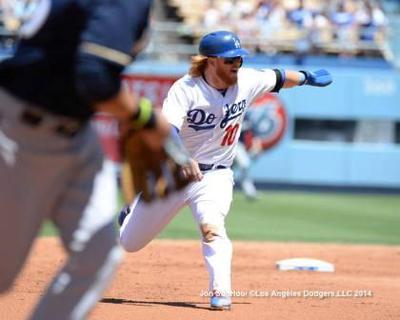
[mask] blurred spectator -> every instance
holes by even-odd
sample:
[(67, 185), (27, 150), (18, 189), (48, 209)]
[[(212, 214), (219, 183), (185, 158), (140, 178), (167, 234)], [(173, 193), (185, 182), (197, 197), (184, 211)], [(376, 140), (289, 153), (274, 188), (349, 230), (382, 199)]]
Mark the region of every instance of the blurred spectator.
[(312, 22), (311, 27), (309, 31), (309, 39), (311, 43), (312, 49), (312, 53), (321, 53), (322, 47), (324, 43), (329, 43), (332, 39), (332, 25), (327, 13), (322, 10), (317, 10), (313, 12), (312, 18)]
[[(232, 25), (236, 24), (238, 19), (239, 19), (244, 15), (250, 14), (254, 11), (254, 7), (252, 2), (248, 1), (230, 0), (232, 1), (228, 1), (225, 5), (225, 14), (229, 16), (230, 21)], [(247, 27), (245, 26), (241, 26), (245, 28)]]
[(209, 0), (208, 5), (205, 11), (203, 19), (203, 25), (206, 29), (219, 28), (220, 25), (222, 21), (222, 15), (221, 11), (217, 8), (214, 0)]
[(255, 18), (262, 21), (262, 20), (266, 19), (273, 7), (273, 3), (271, 2), (275, 2), (277, 1), (265, 0), (259, 0), (256, 5), (255, 8)]
[(255, 12), (254, 11), (250, 12), (242, 12), (241, 16), (237, 20), (236, 24), (234, 26), (232, 31), (238, 34), (239, 38), (242, 39), (242, 43), (249, 49), (253, 51), (256, 51), (258, 47), (258, 42), (260, 30), (256, 19), (255, 18)]
[(387, 25), (387, 19), (379, 3), (375, 2), (368, 1), (364, 1), (360, 6), (356, 13), (356, 20), (358, 24), (360, 29), (358, 38), (362, 41), (375, 41), (379, 35), (381, 35), (385, 33)]
[(261, 1), (258, 4), (255, 15), (260, 29), (260, 36), (264, 39), (272, 39), (281, 33), (284, 29), (286, 18), (286, 12), (280, 0), (270, 0), (268, 1)]
[(288, 21), (295, 27), (298, 33), (297, 39), (295, 41), (295, 51), (296, 59), (298, 64), (302, 64), (303, 60), (307, 53), (311, 52), (312, 43), (311, 45), (310, 33), (313, 23), (313, 18), (311, 10), (305, 6), (303, 0), (299, 0), (298, 7), (293, 10), (289, 11), (287, 14)]
[(341, 0), (343, 1), (338, 2), (336, 9), (332, 12), (331, 16), (331, 20), (334, 26), (335, 26), (334, 31), (335, 30), (334, 36), (338, 43), (338, 49), (343, 50), (342, 55), (351, 55), (355, 54), (356, 47), (357, 31), (357, 25), (355, 17), (355, 3), (352, 1), (347, 0), (347, 1)]
[(287, 14), (287, 15), (289, 22), (293, 23), (297, 28), (301, 29), (305, 29), (310, 27), (312, 23), (312, 14), (310, 10), (304, 5), (304, 1), (303, 0), (299, 0), (299, 2), (298, 7), (293, 10), (290, 10)]
[(208, 0), (208, 6), (204, 13), (202, 27), (210, 31), (217, 29), (231, 30), (238, 33), (247, 47), (252, 47), (256, 51), (265, 52), (272, 55), (281, 52), (294, 52), (297, 56), (297, 62), (302, 63), (303, 58), (308, 54), (332, 53), (344, 56), (348, 56), (358, 54), (367, 55), (371, 53), (375, 55), (380, 50), (376, 44), (385, 40), (388, 22), (379, 0), (256, 0), (252, 1), (234, 0)]

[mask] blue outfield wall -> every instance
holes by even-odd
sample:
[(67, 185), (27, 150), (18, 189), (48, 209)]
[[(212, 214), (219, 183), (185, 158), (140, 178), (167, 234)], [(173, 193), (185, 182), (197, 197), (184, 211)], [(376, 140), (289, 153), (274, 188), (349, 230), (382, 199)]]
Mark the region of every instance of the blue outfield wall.
[[(333, 186), (387, 188), (400, 188), (400, 145), (392, 143), (380, 144), (333, 142), (321, 142), (294, 140), (294, 118), (300, 118), (366, 120), (388, 120), (400, 122), (400, 74), (391, 68), (379, 67), (364, 68), (359, 66), (353, 68), (349, 67), (325, 66), (332, 73), (334, 81), (331, 86), (324, 88), (300, 87), (281, 91), (280, 95), (285, 105), (289, 118), (287, 131), (282, 141), (273, 149), (265, 153), (256, 160), (251, 170), (251, 175), (258, 183), (273, 183)], [(173, 64), (140, 61), (126, 71), (129, 73), (180, 76), (186, 72), (189, 65), (185, 63)], [(267, 64), (246, 64), (251, 67), (260, 68), (277, 67)], [(289, 65), (277, 65), (284, 68), (297, 70), (303, 67)], [(307, 70), (313, 70), (324, 67), (324, 65), (304, 66)]]
[(400, 145), (392, 143), (388, 144), (301, 141), (293, 139), (294, 118), (302, 118), (368, 120), (374, 119), (400, 121), (400, 75), (393, 70), (336, 68), (330, 67), (329, 71), (333, 74), (334, 83), (330, 86), (322, 89), (309, 87), (303, 87), (282, 91), (280, 95), (284, 102), (289, 114), (289, 126), (283, 142), (275, 149), (265, 154), (257, 161), (252, 169), (252, 176), (260, 182), (271, 182), (339, 186), (400, 188)]

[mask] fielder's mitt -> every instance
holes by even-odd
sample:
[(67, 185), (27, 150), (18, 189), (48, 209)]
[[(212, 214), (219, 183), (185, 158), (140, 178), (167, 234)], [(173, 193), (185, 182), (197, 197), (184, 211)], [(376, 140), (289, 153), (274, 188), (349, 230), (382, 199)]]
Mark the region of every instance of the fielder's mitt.
[(170, 192), (181, 189), (187, 185), (189, 181), (183, 177), (181, 168), (189, 162), (189, 157), (181, 145), (174, 139), (172, 135), (166, 140), (162, 149), (158, 151), (153, 150), (146, 144), (141, 132), (134, 132), (126, 136), (123, 142), (123, 155), (124, 161), (122, 166), (121, 179), (121, 184), (122, 190), (126, 203), (131, 203), (136, 195), (141, 192), (141, 198), (148, 203), (155, 199), (166, 197)]

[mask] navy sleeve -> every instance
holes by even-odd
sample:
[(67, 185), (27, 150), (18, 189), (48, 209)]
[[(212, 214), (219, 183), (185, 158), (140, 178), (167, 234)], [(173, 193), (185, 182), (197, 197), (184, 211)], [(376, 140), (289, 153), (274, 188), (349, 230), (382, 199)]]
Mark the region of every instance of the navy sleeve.
[(86, 29), (81, 38), (82, 43), (87, 42), (94, 43), (127, 55), (131, 54), (132, 44), (140, 38), (147, 27), (149, 14), (152, 1), (146, 0), (98, 0), (96, 8), (90, 14)]
[(101, 101), (106, 100), (117, 94), (120, 88), (120, 75), (124, 68), (132, 62), (131, 50), (136, 41), (138, 41), (147, 27), (151, 4), (152, 1), (146, 0), (97, 0), (88, 11), (88, 19), (85, 29), (81, 35), (75, 68), (76, 82), (76, 87), (82, 98), (92, 104)]
[(117, 95), (120, 90), (121, 84), (120, 77), (121, 69), (119, 66), (106, 63), (99, 58), (95, 57), (90, 57), (86, 55), (80, 58), (81, 63), (77, 66), (75, 83), (78, 94), (82, 99), (91, 105), (93, 105), (99, 102), (107, 100)]

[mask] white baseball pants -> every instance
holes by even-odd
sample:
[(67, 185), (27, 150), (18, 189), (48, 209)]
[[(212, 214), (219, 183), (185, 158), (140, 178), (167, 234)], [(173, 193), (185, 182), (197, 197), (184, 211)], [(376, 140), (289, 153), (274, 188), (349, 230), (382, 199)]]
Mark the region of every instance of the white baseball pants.
[[(188, 205), (191, 209), (194, 218), (202, 235), (202, 244), (203, 254), (210, 278), (209, 289), (218, 291), (223, 294), (231, 294), (231, 272), (232, 244), (226, 233), (225, 224), (225, 218), (229, 211), (232, 199), (233, 187), (233, 174), (231, 169), (219, 169), (205, 172), (202, 181), (192, 183), (182, 190), (171, 195), (166, 199), (147, 204), (141, 201), (139, 196), (131, 205), (131, 212), (126, 218), (120, 230), (120, 241), (125, 250), (132, 252), (140, 250), (159, 234), (184, 205)], [(209, 234), (205, 234), (204, 229), (212, 230)]]

